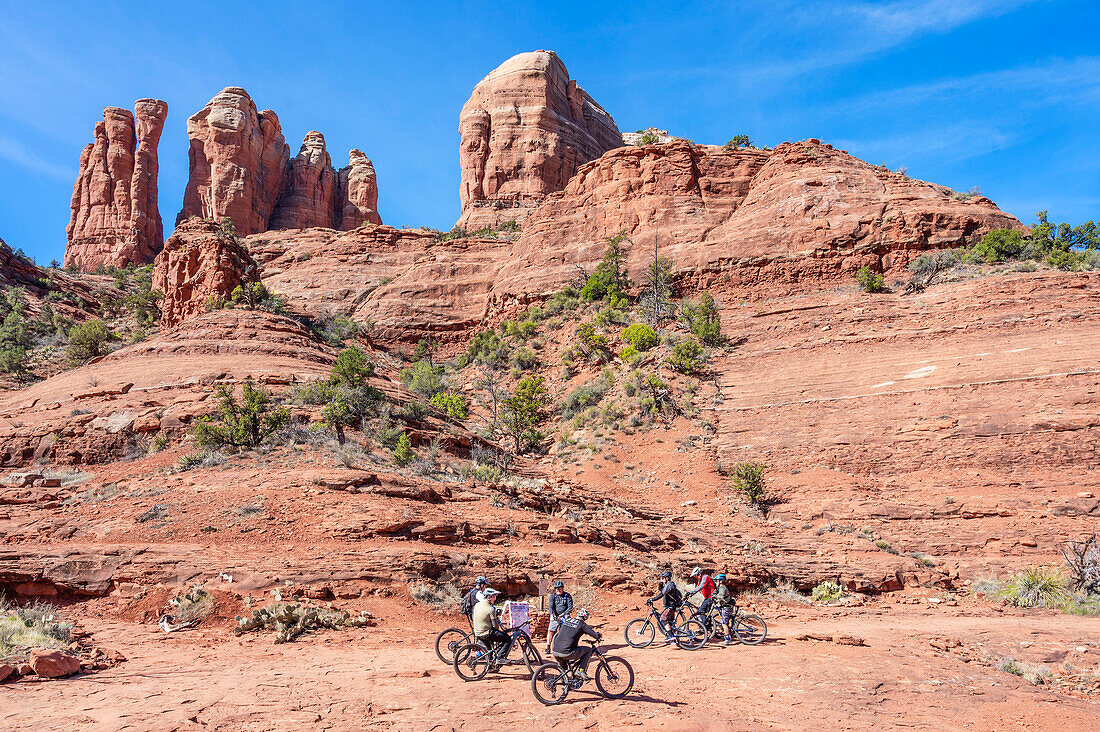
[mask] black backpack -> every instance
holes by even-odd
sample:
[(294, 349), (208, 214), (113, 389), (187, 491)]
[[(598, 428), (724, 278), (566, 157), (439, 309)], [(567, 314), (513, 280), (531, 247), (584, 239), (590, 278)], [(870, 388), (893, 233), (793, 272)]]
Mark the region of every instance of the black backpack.
[(467, 592), (460, 604), (460, 611), (468, 617), (472, 615), (474, 601), (473, 597), (476, 591), (476, 588)]
[(683, 601), (683, 597), (679, 588), (674, 585), (667, 596), (668, 600), (675, 606), (681, 605)]

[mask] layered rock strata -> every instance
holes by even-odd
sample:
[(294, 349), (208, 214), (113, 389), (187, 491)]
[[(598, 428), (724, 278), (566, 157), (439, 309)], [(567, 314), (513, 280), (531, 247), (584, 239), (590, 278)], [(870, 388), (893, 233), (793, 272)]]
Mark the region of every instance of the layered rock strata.
[(208, 303), (213, 300), (227, 299), (239, 284), (259, 278), (258, 265), (235, 237), (227, 236), (219, 225), (209, 221), (193, 219), (179, 224), (154, 263), (153, 288), (164, 293), (161, 309), (161, 326), (169, 327), (206, 312)]
[(558, 290), (581, 267), (589, 271), (600, 261), (608, 237), (624, 231), (632, 241), (627, 250), (630, 273), (639, 280), (652, 257), (655, 239), (662, 255), (672, 258), (677, 274), (702, 288), (718, 281), (749, 285), (797, 286), (849, 275), (864, 264), (879, 271), (901, 273), (908, 262), (924, 251), (968, 244), (991, 228), (1023, 226), (983, 196), (960, 200), (946, 187), (917, 180), (862, 161), (817, 140), (784, 143), (771, 150), (740, 148), (731, 151), (683, 142), (616, 149), (582, 167), (561, 192), (552, 193), (528, 216), (510, 261), (500, 273), (493, 292), (504, 301), (548, 294)]
[(103, 121), (96, 123), (93, 143), (85, 147), (81, 154), (78, 174), (71, 201), (71, 217), (67, 229), (67, 243), (64, 265), (78, 270), (90, 271), (102, 266), (142, 265), (152, 261), (163, 243), (163, 229), (157, 201), (158, 145), (167, 113), (167, 104), (161, 100), (141, 99), (136, 102), (134, 112), (118, 107), (109, 107), (104, 110)]
[(176, 223), (195, 217), (217, 220), (230, 217), (241, 236), (277, 229), (328, 228), (353, 228), (364, 222), (382, 223), (377, 211), (378, 188), (375, 172), (370, 160), (359, 150), (351, 150), (349, 165), (339, 171), (334, 169), (321, 132), (308, 132), (297, 155), (291, 158), (276, 114), (270, 110), (258, 111), (245, 89), (228, 86), (188, 120), (190, 173), (183, 204)]
[(218, 220), (227, 217), (232, 219), (238, 232), (243, 235), (264, 231), (283, 187), (289, 160), (289, 148), (285, 142), (277, 115), (271, 110), (259, 111), (246, 91), (238, 87), (226, 87), (201, 110), (188, 119), (187, 128), (189, 139), (189, 176), (182, 209), (177, 217), (177, 225), (193, 216)]
[(613, 119), (570, 77), (565, 66), (554, 52), (537, 51), (519, 54), (506, 61), (477, 84), (460, 114), (461, 215), (457, 225), (470, 229), (496, 225), (508, 220), (520, 220), (548, 194), (562, 189), (581, 165), (624, 143)]

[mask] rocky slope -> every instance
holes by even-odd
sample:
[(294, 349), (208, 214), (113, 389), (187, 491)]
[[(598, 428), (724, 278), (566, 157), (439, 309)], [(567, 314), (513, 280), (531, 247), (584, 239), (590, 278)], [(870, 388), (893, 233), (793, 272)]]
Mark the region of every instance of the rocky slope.
[(627, 249), (629, 268), (637, 280), (652, 259), (655, 239), (662, 255), (672, 259), (679, 278), (698, 290), (721, 281), (743, 285), (746, 292), (792, 291), (852, 274), (864, 264), (877, 271), (897, 272), (924, 250), (965, 245), (992, 227), (1020, 227), (1019, 222), (981, 196), (958, 201), (949, 189), (873, 166), (816, 140), (783, 144), (770, 151), (740, 148), (731, 151), (683, 142), (617, 149), (582, 167), (561, 192), (551, 194), (527, 217), (516, 249), (494, 284), (494, 296), (506, 301), (548, 294), (560, 288), (581, 266), (590, 272), (603, 254), (605, 238), (624, 231), (633, 242)]
[(67, 244), (64, 265), (81, 271), (90, 271), (105, 265), (124, 267), (128, 264), (145, 264), (151, 262), (163, 243), (163, 230), (158, 205), (158, 144), (167, 114), (167, 104), (161, 100), (141, 99), (136, 102), (134, 112), (111, 106), (104, 110), (104, 120), (95, 125), (95, 141), (83, 149), (71, 203), (71, 218), (67, 230)]
[(571, 78), (563, 62), (550, 50), (518, 54), (499, 66), (477, 84), (459, 116), (462, 211), (457, 225), (471, 230), (495, 226), (507, 220), (520, 220), (549, 193), (562, 189), (581, 165), (624, 143), (612, 118)]

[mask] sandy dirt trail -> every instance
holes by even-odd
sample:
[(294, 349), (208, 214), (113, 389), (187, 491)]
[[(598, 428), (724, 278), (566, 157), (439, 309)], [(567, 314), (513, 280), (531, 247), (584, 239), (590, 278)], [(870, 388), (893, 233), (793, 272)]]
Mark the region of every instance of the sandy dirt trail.
[[(112, 670), (60, 682), (0, 686), (0, 728), (48, 730), (335, 730), (378, 729), (417, 730), (550, 728), (554, 729), (781, 730), (822, 729), (1083, 730), (1100, 728), (1100, 703), (1067, 695), (951, 653), (937, 653), (928, 643), (930, 637), (952, 637), (984, 647), (993, 657), (1026, 656), (1055, 663), (1085, 647), (1093, 664), (1100, 655), (1100, 629), (1094, 620), (1054, 614), (999, 614), (963, 608), (941, 609), (893, 605), (847, 610), (796, 609), (791, 617), (772, 621), (770, 639), (760, 646), (707, 647), (694, 653), (659, 646), (641, 650), (623, 647), (621, 629), (628, 615), (607, 622), (605, 651), (626, 657), (636, 670), (635, 691), (623, 701), (602, 700), (591, 684), (570, 695), (562, 706), (545, 708), (533, 698), (523, 667), (513, 667), (479, 682), (464, 683), (429, 650), (435, 632), (445, 625), (405, 619), (373, 629), (325, 633), (277, 647), (267, 637), (234, 638), (221, 628), (167, 636), (153, 626), (111, 621), (88, 621), (98, 640), (124, 651), (130, 660)], [(865, 647), (796, 639), (803, 635), (863, 638)]]

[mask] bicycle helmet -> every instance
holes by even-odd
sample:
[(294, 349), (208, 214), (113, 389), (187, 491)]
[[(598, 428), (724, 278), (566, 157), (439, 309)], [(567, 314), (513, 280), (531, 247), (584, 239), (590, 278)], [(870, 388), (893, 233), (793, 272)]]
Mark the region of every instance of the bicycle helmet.
[(692, 569), (690, 576), (693, 577), (700, 575), (702, 571), (700, 567), (697, 566)]
[(671, 571), (669, 570), (665, 570), (658, 574), (659, 578), (666, 579), (671, 578)]
[(587, 609), (581, 608), (577, 613), (577, 618), (583, 621), (589, 617), (589, 613)]
[(564, 583), (559, 580), (554, 582), (553, 587), (555, 589), (564, 588)]
[(485, 576), (480, 576), (476, 578), (475, 583), (477, 585), (482, 585), (482, 584), (486, 585), (488, 584), (488, 580)]
[(725, 573), (720, 573), (715, 576), (715, 580), (718, 581), (723, 581), (727, 578)]

